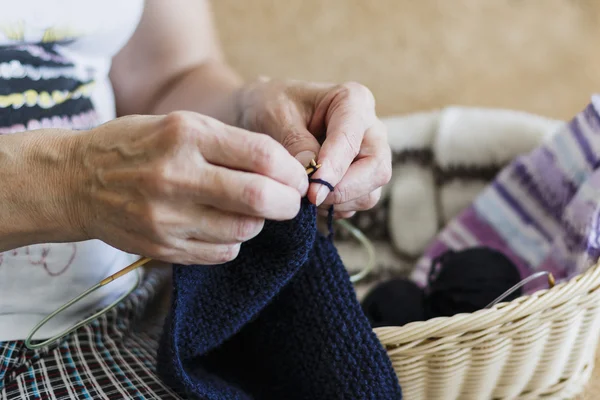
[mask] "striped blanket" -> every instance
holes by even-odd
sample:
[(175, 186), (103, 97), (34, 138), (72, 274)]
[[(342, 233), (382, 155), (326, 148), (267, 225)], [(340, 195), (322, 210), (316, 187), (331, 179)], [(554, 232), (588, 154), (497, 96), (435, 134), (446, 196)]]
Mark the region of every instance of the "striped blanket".
[[(378, 267), (371, 280), (381, 280), (393, 275), (410, 275), (419, 285), (425, 285), (432, 259), (449, 249), (457, 250), (480, 245), (496, 248), (511, 258), (518, 266), (523, 277), (539, 270), (552, 271), (558, 280), (568, 278), (588, 268), (600, 256), (598, 232), (598, 201), (600, 193), (600, 173), (595, 172), (600, 156), (600, 98), (594, 97), (589, 105), (567, 124), (527, 114), (501, 110), (454, 108), (387, 121), (394, 158), (394, 174), (381, 203), (375, 210), (353, 217), (353, 222), (374, 240), (378, 253)], [(351, 270), (362, 268), (364, 257), (357, 263), (359, 249), (353, 249), (343, 234), (338, 240), (341, 255)], [(537, 289), (535, 282), (528, 290)]]
[[(567, 279), (589, 268), (600, 256), (599, 226), (600, 184), (600, 131), (600, 97), (596, 97), (585, 109), (569, 122), (561, 126), (551, 139), (534, 150), (513, 160), (474, 201), (444, 228), (420, 259), (412, 276), (419, 284), (425, 284), (432, 259), (448, 249), (458, 249), (480, 245), (496, 248), (511, 258), (519, 268), (523, 277), (539, 270), (551, 271), (558, 280)], [(538, 285), (534, 284), (528, 290), (536, 290)]]

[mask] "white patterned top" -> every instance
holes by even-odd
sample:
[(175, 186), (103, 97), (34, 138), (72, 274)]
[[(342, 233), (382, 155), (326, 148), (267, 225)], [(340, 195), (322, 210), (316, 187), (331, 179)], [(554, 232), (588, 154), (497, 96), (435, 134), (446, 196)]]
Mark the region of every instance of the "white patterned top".
[[(17, 2), (10, 0), (0, 0), (0, 111), (0, 134), (11, 134), (33, 129), (46, 128), (88, 129), (115, 117), (114, 96), (108, 77), (112, 58), (127, 41), (137, 27), (143, 8), (143, 0), (24, 0)], [(42, 244), (29, 246), (0, 253), (0, 341), (23, 339), (38, 322), (57, 308), (99, 281), (134, 261), (138, 256), (124, 253), (98, 240), (76, 243)], [(131, 274), (112, 283), (50, 322), (34, 338), (49, 338), (72, 325), (95, 309), (111, 302), (134, 284), (135, 277)]]

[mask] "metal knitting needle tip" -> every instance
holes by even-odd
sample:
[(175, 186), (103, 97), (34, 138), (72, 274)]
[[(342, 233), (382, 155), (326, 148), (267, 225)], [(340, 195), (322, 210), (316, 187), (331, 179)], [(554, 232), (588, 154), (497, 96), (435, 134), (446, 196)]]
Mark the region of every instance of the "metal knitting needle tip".
[(312, 167), (308, 167), (307, 169), (306, 167), (306, 173), (309, 174), (313, 173), (315, 170), (316, 169)]
[(316, 167), (317, 164), (316, 163), (314, 159), (313, 158), (310, 162), (310, 166), (315, 167)]
[(522, 280), (507, 290), (501, 295), (492, 302), (483, 308), (487, 309), (492, 307), (497, 304), (503, 300), (511, 294), (526, 284), (546, 274), (548, 283), (551, 289), (555, 284), (555, 278), (550, 272), (546, 271), (541, 271), (533, 274)]

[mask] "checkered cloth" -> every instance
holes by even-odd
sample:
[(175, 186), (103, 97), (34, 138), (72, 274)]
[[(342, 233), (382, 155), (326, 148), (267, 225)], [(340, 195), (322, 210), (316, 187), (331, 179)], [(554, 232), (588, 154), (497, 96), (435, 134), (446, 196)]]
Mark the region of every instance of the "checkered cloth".
[(54, 344), (37, 350), (28, 350), (22, 341), (0, 342), (0, 400), (47, 399), (59, 400), (66, 399), (177, 399), (183, 398), (160, 381), (155, 372), (155, 356), (162, 327), (160, 322), (144, 324), (144, 313), (150, 310), (155, 311), (158, 290), (167, 279), (169, 271), (149, 270), (138, 288), (114, 309)]

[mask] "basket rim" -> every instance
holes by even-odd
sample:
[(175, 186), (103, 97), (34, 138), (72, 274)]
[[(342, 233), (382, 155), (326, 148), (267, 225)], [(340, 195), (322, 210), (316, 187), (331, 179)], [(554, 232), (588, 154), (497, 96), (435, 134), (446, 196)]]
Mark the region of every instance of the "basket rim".
[(468, 332), (478, 331), (509, 322), (555, 307), (600, 288), (600, 259), (595, 264), (584, 272), (573, 277), (569, 281), (562, 282), (551, 288), (539, 290), (533, 293), (519, 297), (509, 302), (501, 302), (488, 309), (483, 309), (470, 313), (462, 313), (447, 317), (438, 317), (423, 321), (415, 321), (402, 326), (391, 326), (374, 328), (373, 330), (383, 344), (399, 344), (436, 337), (456, 335), (462, 335)]

